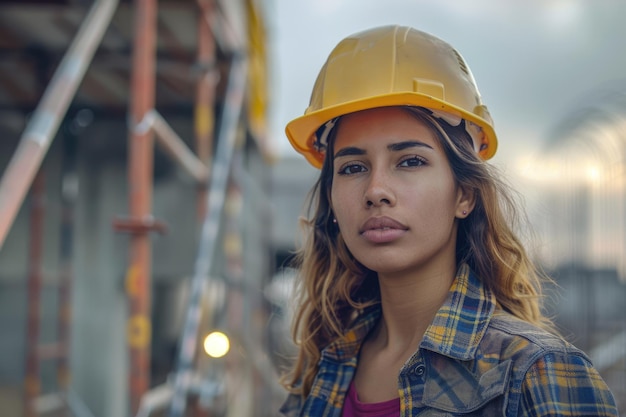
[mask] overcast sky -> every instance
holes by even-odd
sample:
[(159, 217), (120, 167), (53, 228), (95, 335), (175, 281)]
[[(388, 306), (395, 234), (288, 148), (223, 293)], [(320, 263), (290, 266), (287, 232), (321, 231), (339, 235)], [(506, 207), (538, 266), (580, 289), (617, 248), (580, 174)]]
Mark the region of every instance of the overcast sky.
[(493, 161), (499, 165), (514, 165), (522, 155), (545, 142), (561, 120), (584, 105), (585, 100), (608, 88), (625, 89), (626, 82), (626, 1), (614, 0), (471, 0), (272, 0), (268, 8), (272, 58), (272, 108), (271, 131), (282, 154), (293, 155), (283, 131), (285, 123), (302, 114), (307, 105), (313, 83), (319, 70), (332, 48), (345, 36), (371, 27), (389, 24), (403, 24), (432, 33), (453, 45), (466, 59), (476, 79), (484, 101), (493, 116), (499, 140), (499, 150)]

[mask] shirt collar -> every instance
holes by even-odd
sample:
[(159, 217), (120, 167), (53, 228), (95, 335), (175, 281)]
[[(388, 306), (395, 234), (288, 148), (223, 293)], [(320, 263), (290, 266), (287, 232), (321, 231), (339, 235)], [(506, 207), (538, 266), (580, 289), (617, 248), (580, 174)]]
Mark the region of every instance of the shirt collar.
[[(433, 321), (424, 334), (420, 347), (459, 360), (468, 360), (473, 359), (479, 343), (485, 332), (496, 305), (495, 296), (478, 278), (470, 269), (467, 264), (462, 264), (458, 270), (445, 302), (434, 317)], [(346, 362), (357, 356), (362, 342), (378, 321), (381, 315), (380, 304), (365, 310), (356, 323), (344, 336), (331, 344), (321, 353), (324, 358), (340, 362)]]
[(354, 326), (341, 338), (330, 344), (327, 348), (322, 351), (322, 357), (340, 362), (346, 362), (351, 360), (357, 356), (361, 345), (363, 341), (369, 333), (375, 326), (380, 318), (381, 314), (380, 304), (377, 304), (364, 310), (357, 320)]
[(467, 264), (462, 264), (459, 269), (449, 292), (447, 299), (437, 313), (433, 321), (426, 331), (420, 347), (460, 360), (469, 360), (474, 358), (479, 343), (484, 335), (491, 317), (495, 309), (496, 303), (495, 296), (478, 278), (470, 269)]

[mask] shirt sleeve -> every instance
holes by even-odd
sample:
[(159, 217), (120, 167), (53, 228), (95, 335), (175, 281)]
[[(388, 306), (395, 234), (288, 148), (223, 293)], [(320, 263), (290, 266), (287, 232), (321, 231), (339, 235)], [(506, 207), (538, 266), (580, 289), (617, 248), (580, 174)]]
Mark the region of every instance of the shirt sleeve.
[(573, 416), (618, 416), (616, 405), (612, 394), (606, 384), (587, 358), (582, 355), (569, 352), (553, 352), (545, 355), (533, 364), (528, 371), (522, 385), (520, 409), (519, 415), (540, 417)]

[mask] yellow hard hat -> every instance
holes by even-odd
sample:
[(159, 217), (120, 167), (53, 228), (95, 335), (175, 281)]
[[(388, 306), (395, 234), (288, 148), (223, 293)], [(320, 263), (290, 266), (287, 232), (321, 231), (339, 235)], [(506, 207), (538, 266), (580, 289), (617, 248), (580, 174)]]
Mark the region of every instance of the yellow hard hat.
[(304, 114), (288, 123), (286, 127), (286, 133), (292, 146), (313, 165), (319, 168), (323, 162), (326, 144), (323, 126), (334, 124), (333, 120), (342, 115), (371, 108), (390, 106), (415, 106), (430, 109), (435, 116), (457, 125), (464, 118), (468, 133), (472, 136), (476, 150), (483, 159), (489, 159), (496, 153), (497, 139), (488, 110), (482, 103), (476, 84), (469, 68), (459, 53), (447, 43), (432, 35), (409, 27), (395, 26), (383, 26), (358, 33), (344, 39), (334, 48), (320, 72), (314, 85), (309, 105)]

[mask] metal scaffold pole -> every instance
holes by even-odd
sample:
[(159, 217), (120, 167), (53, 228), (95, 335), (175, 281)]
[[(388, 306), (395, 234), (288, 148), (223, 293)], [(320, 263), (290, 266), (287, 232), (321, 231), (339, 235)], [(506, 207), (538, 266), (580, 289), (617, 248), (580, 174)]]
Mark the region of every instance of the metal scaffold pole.
[(155, 104), (156, 52), (157, 0), (135, 0), (134, 27), (135, 31), (132, 60), (130, 121), (131, 125), (129, 149), (129, 187), (131, 239), (130, 246), (130, 263), (126, 276), (126, 290), (128, 298), (129, 314), (127, 325), (127, 339), (130, 363), (129, 371), (130, 407), (133, 415), (138, 411), (142, 395), (148, 390), (150, 381), (151, 301), (151, 250), (150, 233), (154, 224), (151, 213), (153, 185), (153, 169), (154, 135), (152, 128), (146, 120)]
[[(198, 18), (197, 51), (197, 65), (200, 71), (196, 86), (196, 94), (194, 112), (194, 127), (197, 156), (206, 166), (210, 166), (213, 149), (213, 136), (215, 124), (214, 108), (215, 94), (215, 88), (219, 77), (216, 61), (216, 47), (215, 40), (208, 22), (212, 20), (215, 6), (212, 0), (197, 1), (201, 12)], [(197, 200), (197, 209), (198, 217), (201, 221), (206, 216), (206, 205), (207, 187), (198, 187)]]
[(242, 110), (247, 71), (247, 62), (243, 56), (235, 55), (231, 65), (223, 113), (217, 138), (217, 148), (211, 172), (211, 179), (209, 191), (207, 197), (207, 214), (202, 225), (200, 240), (191, 286), (191, 292), (183, 331), (179, 346), (179, 355), (174, 384), (174, 391), (170, 411), (170, 417), (182, 417), (185, 411), (188, 393), (193, 376), (193, 363), (196, 352), (201, 309), (201, 299), (210, 271), (216, 246), (220, 222), (223, 210), (225, 196), (240, 116)]
[(29, 417), (34, 417), (38, 414), (35, 407), (35, 399), (40, 395), (40, 383), (39, 374), (40, 370), (39, 351), (38, 352), (41, 325), (40, 320), (40, 309), (42, 282), (43, 243), (45, 206), (45, 175), (39, 170), (32, 185), (32, 203), (30, 229), (28, 292), (28, 306), (26, 351), (26, 357), (24, 397), (24, 416)]

